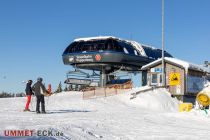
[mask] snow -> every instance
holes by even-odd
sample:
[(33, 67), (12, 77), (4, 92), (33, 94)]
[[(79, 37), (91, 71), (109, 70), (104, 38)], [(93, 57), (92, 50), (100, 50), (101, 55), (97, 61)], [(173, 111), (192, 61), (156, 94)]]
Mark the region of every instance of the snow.
[(78, 38), (73, 41), (85, 41), (98, 40), (102, 39), (103, 40), (111, 38), (115, 38), (114, 39), (117, 37), (109, 36), (99, 36), (95, 37), (91, 37), (83, 38)]
[[(173, 98), (171, 98), (171, 94), (165, 89), (155, 89), (157, 90), (152, 90), (145, 92), (141, 93), (133, 100), (131, 100), (131, 104), (133, 104), (142, 108), (144, 108), (148, 110), (162, 112), (178, 112), (178, 109), (179, 101)], [(146, 87), (142, 87), (145, 89), (148, 89), (147, 85)]]
[[(98, 36), (94, 37), (80, 38), (74, 39), (74, 41), (84, 41), (99, 40), (105, 40), (111, 38), (120, 40), (125, 41), (130, 44), (137, 50), (138, 50), (139, 53), (143, 56), (147, 57), (146, 53), (145, 52), (143, 47), (141, 46), (144, 44), (141, 44), (135, 41), (131, 40), (127, 40), (119, 38), (112, 36)], [(144, 46), (152, 49), (156, 49), (156, 48), (151, 46), (145, 45)]]
[[(143, 89), (135, 88), (129, 93), (121, 94), (104, 98), (99, 98), (87, 100), (82, 100), (82, 92), (69, 92), (56, 94), (49, 97), (45, 97), (46, 110), (49, 114), (37, 114), (34, 112), (22, 112), (26, 99), (21, 97), (13, 98), (0, 98), (0, 104), (1, 108), (0, 113), (0, 136), (3, 136), (4, 130), (12, 129), (19, 130), (29, 129), (30, 130), (51, 130), (54, 132), (60, 132), (64, 133), (64, 136), (52, 137), (56, 139), (87, 140), (101, 139), (108, 140), (131, 140), (144, 139), (148, 140), (165, 139), (169, 140), (174, 139), (179, 139), (183, 140), (188, 139), (194, 140), (203, 139), (208, 139), (210, 136), (209, 129), (210, 131), (210, 117), (201, 111), (194, 110), (188, 113), (187, 112), (181, 113), (177, 112), (178, 101), (170, 96), (166, 89), (159, 89), (138, 94), (134, 99), (130, 100), (130, 94)], [(31, 110), (35, 110), (35, 98), (33, 97), (31, 104)], [(35, 135), (33, 139), (37, 138)], [(41, 137), (44, 139), (47, 137)]]
[(126, 41), (133, 45), (136, 50), (138, 50), (139, 53), (143, 56), (147, 57), (147, 56), (142, 46), (142, 45), (135, 41), (127, 40)]
[[(197, 70), (205, 72), (210, 73), (210, 69), (206, 67), (199, 65), (191, 63), (175, 58), (168, 57), (164, 57), (164, 60), (169, 62), (174, 63), (181, 66), (185, 68), (185, 70), (191, 69), (193, 70)], [(149, 67), (151, 67), (161, 62), (162, 61), (161, 57), (160, 59), (154, 61), (142, 67), (142, 70), (147, 69)]]
[(171, 62), (182, 65), (184, 67), (186, 68), (184, 69), (190, 69), (202, 71), (210, 73), (210, 69), (209, 69), (206, 67), (199, 65), (187, 62), (179, 59), (175, 58), (166, 57), (165, 60)]
[(202, 93), (206, 92), (210, 93), (210, 82), (209, 82), (205, 84), (204, 87), (204, 89), (200, 92), (204, 92)]

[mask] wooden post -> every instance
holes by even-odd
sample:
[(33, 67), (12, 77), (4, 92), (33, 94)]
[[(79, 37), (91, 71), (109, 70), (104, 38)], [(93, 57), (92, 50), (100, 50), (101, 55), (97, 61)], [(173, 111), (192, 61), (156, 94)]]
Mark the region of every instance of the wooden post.
[(116, 93), (117, 95), (117, 88), (115, 88)]
[(104, 87), (105, 96), (106, 98), (106, 87)]

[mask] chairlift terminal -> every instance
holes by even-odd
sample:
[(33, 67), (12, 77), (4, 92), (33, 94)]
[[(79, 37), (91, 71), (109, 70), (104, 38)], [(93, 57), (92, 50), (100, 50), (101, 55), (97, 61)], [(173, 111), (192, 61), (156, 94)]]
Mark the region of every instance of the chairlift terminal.
[[(100, 72), (96, 75), (98, 76), (99, 84), (101, 87), (105, 86), (116, 78), (112, 73), (119, 71), (129, 72), (133, 73), (135, 71), (140, 71), (142, 66), (149, 63), (162, 57), (162, 50), (146, 45), (141, 44), (135, 41), (127, 40), (118, 38), (111, 36), (102, 36), (98, 37), (83, 38), (75, 39), (65, 50), (62, 55), (64, 64), (73, 66), (76, 70), (67, 74), (67, 79), (74, 80), (70, 78), (73, 73), (79, 72), (77, 76), (78, 79), (79, 75), (88, 76), (88, 73), (84, 74), (80, 69), (90, 70)], [(165, 51), (165, 57), (172, 57), (172, 55)]]

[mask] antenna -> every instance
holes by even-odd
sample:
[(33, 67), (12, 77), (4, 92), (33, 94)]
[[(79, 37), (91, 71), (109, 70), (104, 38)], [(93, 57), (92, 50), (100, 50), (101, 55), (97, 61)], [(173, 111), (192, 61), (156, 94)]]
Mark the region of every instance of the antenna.
[(162, 86), (165, 86), (166, 85), (165, 80), (165, 72), (164, 57), (164, 0), (162, 0)]

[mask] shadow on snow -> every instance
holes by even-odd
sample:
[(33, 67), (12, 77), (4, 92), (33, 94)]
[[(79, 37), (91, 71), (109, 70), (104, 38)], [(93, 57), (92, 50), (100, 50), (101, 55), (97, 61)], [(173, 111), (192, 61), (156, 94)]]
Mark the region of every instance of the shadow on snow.
[(70, 109), (72, 110), (48, 110), (50, 111), (46, 113), (49, 114), (53, 114), (66, 113), (76, 113), (74, 112), (83, 113), (92, 112), (94, 111), (84, 110), (74, 110)]

